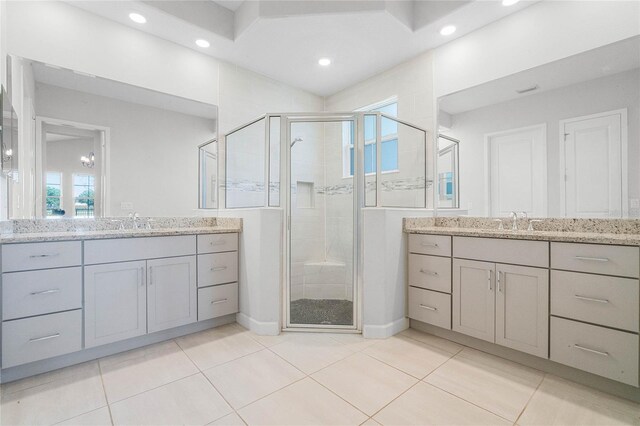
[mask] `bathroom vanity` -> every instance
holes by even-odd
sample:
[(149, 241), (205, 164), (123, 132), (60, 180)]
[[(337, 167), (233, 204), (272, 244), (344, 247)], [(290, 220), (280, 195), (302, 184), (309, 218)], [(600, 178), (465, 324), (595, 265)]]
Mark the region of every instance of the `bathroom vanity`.
[(36, 232), (6, 234), (1, 238), (2, 270), (2, 364), (3, 382), (162, 340), (233, 321), (238, 310), (238, 234), (241, 230), (241, 221), (226, 219), (226, 223), (209, 223), (195, 227), (178, 227), (151, 229)]
[[(484, 219), (485, 224), (467, 227), (455, 225), (456, 219), (405, 219), (405, 230), (408, 234), (408, 315), (410, 319), (549, 360), (635, 387), (639, 386), (639, 317), (640, 233), (573, 230), (568, 224), (577, 220), (566, 220), (554, 231), (552, 223), (564, 220), (547, 220), (540, 231), (509, 231), (489, 229), (490, 220)], [(629, 226), (637, 226), (637, 221), (618, 221)]]

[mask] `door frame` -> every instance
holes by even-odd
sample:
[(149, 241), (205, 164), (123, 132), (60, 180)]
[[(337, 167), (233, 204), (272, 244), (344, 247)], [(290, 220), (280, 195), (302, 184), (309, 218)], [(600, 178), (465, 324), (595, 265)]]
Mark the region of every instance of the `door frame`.
[[(284, 198), (284, 220), (283, 239), (284, 255), (282, 259), (283, 280), (282, 291), (282, 330), (291, 331), (360, 333), (362, 329), (363, 252), (362, 247), (362, 209), (364, 205), (364, 170), (362, 166), (364, 157), (364, 150), (363, 113), (350, 112), (346, 113), (281, 114), (281, 152), (281, 162), (280, 167), (282, 179), (281, 187), (286, 189), (280, 193), (280, 200), (281, 206)], [(343, 122), (350, 121), (354, 124), (355, 134), (354, 144), (355, 148), (353, 187), (353, 268), (352, 272), (353, 292), (353, 325), (336, 325), (296, 324), (292, 326), (290, 319), (290, 303), (291, 271), (290, 266), (291, 244), (291, 163), (291, 124), (309, 122)]]
[(495, 132), (484, 134), (484, 162), (485, 168), (484, 172), (485, 190), (485, 198), (486, 202), (485, 209), (485, 216), (490, 217), (492, 212), (491, 205), (492, 200), (491, 195), (491, 138), (531, 130), (541, 130), (543, 135), (542, 152), (544, 160), (542, 174), (542, 185), (544, 189), (544, 195), (541, 209), (543, 218), (548, 214), (548, 196), (547, 141), (547, 122), (538, 124)]
[(36, 116), (36, 133), (35, 160), (36, 165), (35, 170), (35, 214), (37, 218), (45, 218), (44, 199), (44, 191), (46, 187), (46, 174), (44, 170), (43, 157), (44, 145), (45, 141), (43, 137), (45, 125), (64, 126), (82, 130), (97, 131), (100, 135), (100, 153), (101, 163), (100, 186), (101, 208), (100, 214), (94, 217), (108, 217), (110, 214), (110, 159), (108, 158), (110, 154), (110, 143), (111, 131), (109, 127), (42, 116)]
[(560, 198), (561, 216), (566, 218), (566, 163), (564, 131), (565, 126), (570, 123), (609, 116), (619, 114), (621, 118), (621, 199), (622, 205), (621, 213), (623, 218), (628, 216), (629, 212), (628, 199), (628, 162), (624, 160), (628, 157), (628, 112), (627, 108), (620, 109), (560, 120), (558, 130), (560, 179), (562, 184), (560, 187)]

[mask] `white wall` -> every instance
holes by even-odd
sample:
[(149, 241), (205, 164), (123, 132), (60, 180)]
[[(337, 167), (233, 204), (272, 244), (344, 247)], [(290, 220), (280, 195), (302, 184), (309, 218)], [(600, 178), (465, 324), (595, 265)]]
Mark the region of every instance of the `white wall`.
[(517, 13), (513, 14), (442, 46), (435, 50), (434, 93), (438, 97), (480, 84), (621, 40), (640, 34), (640, 2), (634, 1), (541, 1)]
[[(460, 183), (461, 208), (469, 208), (469, 214), (473, 216), (484, 216), (487, 207), (485, 197), (485, 155), (484, 138), (485, 134), (540, 124), (547, 124), (547, 173), (548, 189), (547, 193), (548, 217), (560, 217), (560, 186), (561, 180), (560, 165), (559, 120), (626, 108), (628, 109), (628, 155), (626, 159), (628, 167), (629, 198), (640, 198), (640, 70), (634, 70), (597, 79), (458, 114), (452, 116), (450, 130), (443, 133), (460, 140)], [(629, 211), (637, 216), (640, 212)]]

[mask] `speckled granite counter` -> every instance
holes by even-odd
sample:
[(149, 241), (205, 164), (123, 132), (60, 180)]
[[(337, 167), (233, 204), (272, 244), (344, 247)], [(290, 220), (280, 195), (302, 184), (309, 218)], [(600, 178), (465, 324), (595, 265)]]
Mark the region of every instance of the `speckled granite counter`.
[[(168, 236), (202, 234), (231, 233), (242, 232), (242, 219), (230, 218), (141, 218), (137, 221), (145, 228), (148, 222), (151, 229), (133, 229), (133, 221), (129, 218), (103, 218), (99, 219), (59, 219), (37, 220), (17, 220), (2, 222), (2, 228), (3, 232), (0, 236), (0, 244), (35, 242), (104, 239), (161, 236)], [(126, 229), (120, 229), (121, 225)]]
[[(510, 219), (503, 219), (505, 230), (497, 230), (498, 224), (491, 218), (453, 217), (439, 217), (437, 218), (404, 218), (403, 223), (403, 231), (407, 233), (461, 236), (529, 240), (588, 243), (633, 246), (640, 246), (640, 219), (541, 219), (542, 222), (533, 224), (536, 230), (532, 231), (521, 230), (515, 231), (510, 231), (511, 223)], [(518, 219), (518, 225), (519, 229), (527, 229), (528, 223), (525, 219)]]

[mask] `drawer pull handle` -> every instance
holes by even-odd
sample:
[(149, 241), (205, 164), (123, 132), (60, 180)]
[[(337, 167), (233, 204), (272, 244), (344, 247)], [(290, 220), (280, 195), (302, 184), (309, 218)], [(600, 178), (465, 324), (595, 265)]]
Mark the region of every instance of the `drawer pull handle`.
[(54, 334), (37, 338), (35, 338), (29, 339), (29, 342), (36, 342), (56, 338), (60, 336), (60, 333), (56, 333)]
[(29, 258), (37, 259), (35, 258), (46, 258), (59, 256), (59, 253), (55, 253), (51, 254), (47, 254), (31, 255), (30, 254)]
[(424, 309), (426, 309), (432, 311), (436, 311), (439, 310), (435, 307), (427, 306), (429, 305), (420, 304), (419, 306)]
[(39, 295), (49, 294), (56, 293), (60, 291), (59, 289), (49, 289), (47, 290), (39, 291), (35, 292), (31, 292), (30, 295), (34, 296)]
[(210, 270), (213, 272), (225, 270), (227, 269), (227, 266), (220, 266), (218, 267), (212, 267)]
[(609, 303), (609, 300), (605, 299), (593, 298), (585, 296), (577, 295), (578, 294), (574, 295), (574, 298), (587, 301), (602, 303)]
[(575, 256), (574, 258), (578, 260), (588, 261), (605, 262), (609, 262), (609, 259), (607, 258), (592, 257), (584, 256)]
[(421, 242), (421, 246), (426, 247), (437, 248), (440, 246), (436, 243), (427, 243), (423, 242), (422, 244)]
[(229, 299), (226, 298), (222, 299), (211, 301), (211, 304), (217, 304), (227, 302), (228, 300)]
[(603, 356), (609, 356), (609, 353), (607, 352), (600, 351), (582, 346), (578, 345), (579, 344), (574, 344), (573, 346), (578, 349), (584, 351), (592, 353)]
[(223, 245), (227, 242), (224, 240), (219, 240), (215, 241), (210, 241), (210, 245), (212, 246), (216, 246)]
[(439, 276), (438, 272), (422, 269), (420, 269), (420, 272), (425, 274), (428, 275), (435, 276)]

